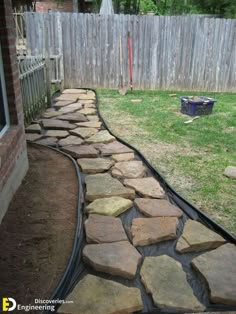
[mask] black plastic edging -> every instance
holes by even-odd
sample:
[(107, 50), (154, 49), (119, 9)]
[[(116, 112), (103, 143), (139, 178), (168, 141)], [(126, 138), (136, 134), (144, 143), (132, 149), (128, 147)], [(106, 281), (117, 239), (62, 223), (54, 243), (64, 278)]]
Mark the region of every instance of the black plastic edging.
[(222, 236), (228, 240), (236, 244), (236, 237), (235, 237), (220, 225), (214, 221), (206, 214), (199, 209), (194, 206), (189, 202), (185, 199), (168, 184), (165, 179), (150, 163), (143, 155), (139, 150), (115, 134), (111, 131), (103, 117), (100, 111), (99, 100), (98, 93), (93, 89), (89, 89), (95, 92), (96, 96), (96, 104), (98, 115), (102, 122), (104, 126), (110, 133), (112, 135), (120, 142), (127, 146), (136, 152), (139, 157), (146, 165), (152, 173), (158, 180), (162, 186), (170, 195), (175, 203), (180, 206), (183, 211), (188, 215), (192, 216), (187, 210), (186, 212), (186, 207), (190, 207), (193, 212), (197, 213), (202, 220), (210, 227), (215, 230), (221, 233)]
[[(75, 168), (77, 176), (78, 182), (78, 191), (77, 214), (77, 220), (76, 225), (73, 245), (71, 254), (65, 271), (60, 280), (49, 299), (50, 300), (54, 300), (58, 299), (60, 300), (64, 300), (65, 296), (68, 292), (68, 286), (73, 277), (73, 273), (74, 267), (77, 261), (77, 256), (80, 255), (81, 243), (83, 239), (82, 211), (83, 207), (84, 199), (83, 189), (80, 171), (78, 166), (74, 159), (68, 154), (56, 148), (36, 143), (31, 143), (30, 141), (30, 145), (34, 146), (45, 147), (61, 154), (68, 158), (73, 164)], [(60, 303), (55, 305), (56, 308), (60, 306)], [(45, 314), (52, 312), (50, 311), (44, 311)]]

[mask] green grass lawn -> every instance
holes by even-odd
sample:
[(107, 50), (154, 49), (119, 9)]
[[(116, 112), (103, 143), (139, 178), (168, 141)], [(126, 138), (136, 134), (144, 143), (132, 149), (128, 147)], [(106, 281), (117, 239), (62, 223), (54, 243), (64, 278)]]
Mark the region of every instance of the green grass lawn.
[[(216, 221), (236, 235), (236, 181), (223, 176), (223, 172), (226, 166), (231, 165), (236, 166), (236, 93), (203, 93), (164, 91), (136, 91), (130, 92), (125, 96), (120, 96), (117, 91), (107, 90), (98, 90), (101, 111), (109, 126), (115, 133), (139, 149), (154, 166), (166, 179), (168, 183), (190, 202), (208, 214)], [(217, 102), (214, 107), (213, 114), (201, 117), (190, 124), (183, 123), (191, 118), (180, 113), (180, 104), (179, 95), (205, 95), (215, 98)], [(131, 99), (142, 98), (142, 103), (132, 103)], [(174, 92), (178, 97), (170, 97)]]

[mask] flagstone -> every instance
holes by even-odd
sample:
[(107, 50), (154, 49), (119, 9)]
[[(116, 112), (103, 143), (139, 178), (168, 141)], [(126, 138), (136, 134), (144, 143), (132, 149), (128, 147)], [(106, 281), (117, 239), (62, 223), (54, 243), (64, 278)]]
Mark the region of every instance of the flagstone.
[(137, 311), (142, 310), (143, 306), (142, 302), (141, 293), (138, 288), (128, 287), (114, 281), (105, 279), (95, 276), (89, 274), (79, 281), (70, 294), (67, 296), (66, 301), (71, 301), (62, 304), (57, 311), (57, 313), (66, 314), (125, 314), (132, 313)]
[(204, 277), (207, 282), (209, 288), (210, 296), (210, 301), (214, 303), (232, 305), (236, 306), (236, 246), (230, 243), (223, 245), (216, 249), (196, 257), (192, 260), (192, 264), (195, 269)]
[(135, 246), (143, 246), (163, 241), (175, 239), (177, 230), (178, 223), (178, 219), (175, 217), (157, 217), (153, 218), (134, 218), (132, 222), (131, 231), (133, 237), (132, 241)]
[(84, 141), (84, 140), (77, 136), (75, 136), (71, 135), (67, 137), (60, 140), (59, 139), (58, 145), (62, 147), (66, 146), (77, 145), (81, 145)]
[(181, 253), (190, 252), (199, 252), (203, 250), (212, 249), (216, 248), (225, 243), (226, 241), (223, 237), (208, 228), (201, 223), (190, 219), (185, 223), (184, 227), (183, 232), (177, 243), (176, 248), (177, 252)]
[(86, 93), (86, 90), (82, 89), (66, 89), (61, 93), (64, 94), (81, 94)]
[[(98, 152), (93, 146), (89, 145), (73, 145), (71, 146), (63, 147), (62, 150), (69, 154), (73, 157), (76, 158), (95, 158), (98, 156)], [(82, 139), (81, 140), (82, 142)]]
[(54, 100), (57, 102), (58, 101), (72, 101), (76, 102), (80, 95), (79, 93), (77, 94), (64, 93), (62, 94)]
[(86, 93), (88, 94), (80, 94), (79, 96), (79, 100), (95, 100), (96, 98), (96, 96), (95, 95), (91, 93)]
[(64, 130), (68, 130), (76, 128), (76, 125), (74, 124), (72, 124), (67, 121), (63, 121), (55, 119), (43, 119), (42, 122), (43, 128), (45, 129)]
[(57, 109), (61, 109), (60, 108), (68, 105), (74, 102), (70, 100), (66, 100), (68, 101), (58, 101), (53, 104), (53, 107)]
[(69, 135), (68, 131), (60, 130), (49, 130), (45, 132), (45, 137), (50, 137), (63, 138), (67, 137)]
[(78, 112), (74, 112), (72, 113), (61, 115), (55, 118), (61, 120), (69, 121), (73, 123), (74, 122), (84, 122), (88, 121), (87, 117), (84, 115)]
[(154, 199), (140, 198), (136, 198), (134, 203), (137, 208), (146, 216), (151, 217), (182, 217), (183, 213), (179, 208), (173, 205), (168, 201), (163, 199)]
[[(62, 114), (65, 113), (63, 114), (67, 113), (71, 113), (75, 111), (80, 110), (82, 107), (83, 106), (79, 103), (73, 103), (65, 107), (60, 108), (58, 111), (59, 112)], [(82, 115), (82, 112), (78, 112), (81, 113)]]
[(132, 189), (124, 187), (122, 183), (118, 180), (114, 178), (108, 173), (104, 174), (100, 174), (90, 175), (86, 176), (85, 180), (87, 189), (86, 198), (89, 201), (93, 201), (96, 199), (114, 196), (118, 196), (131, 199), (134, 199), (135, 195), (135, 193)]
[(102, 156), (109, 156), (115, 154), (133, 153), (133, 150), (131, 149), (125, 145), (117, 141), (114, 141), (114, 142), (107, 144), (96, 144), (97, 149), (101, 152)]
[(85, 116), (87, 117), (89, 121), (99, 121), (99, 119), (97, 115), (89, 115)]
[(42, 118), (46, 118), (51, 119), (49, 118), (54, 118), (61, 115), (62, 113), (58, 111), (46, 111), (48, 112), (44, 112), (42, 115)]
[(86, 207), (86, 211), (90, 214), (97, 214), (109, 216), (113, 216), (115, 217), (119, 215), (127, 210), (132, 207), (133, 203), (131, 200), (120, 197), (114, 196), (113, 197), (103, 198), (97, 199), (91, 203)]
[(95, 128), (91, 128), (77, 127), (77, 128), (70, 131), (70, 132), (72, 135), (76, 135), (82, 137), (84, 139), (89, 138), (97, 133), (99, 131)]
[(79, 111), (81, 114), (88, 115), (95, 115), (97, 113), (96, 109), (92, 108), (84, 108)]
[(143, 164), (142, 161), (134, 160), (135, 161), (131, 161), (117, 162), (112, 169), (112, 174), (114, 177), (123, 178), (140, 178), (144, 176), (146, 172), (146, 169)]
[(33, 141), (31, 142), (38, 140), (42, 138), (44, 136), (42, 134), (28, 133), (26, 135), (26, 140), (29, 141)]
[(121, 277), (131, 279), (135, 278), (138, 265), (141, 261), (142, 257), (138, 251), (127, 241), (123, 241), (119, 242), (110, 243), (94, 244), (90, 244), (85, 246), (83, 250), (83, 257), (84, 261), (97, 271), (102, 272)]
[(96, 128), (100, 128), (102, 123), (101, 122), (93, 121), (89, 121), (87, 122), (82, 122), (76, 123), (77, 126), (82, 127), (87, 127)]
[(53, 146), (53, 147), (57, 146), (58, 139), (55, 137), (47, 137), (49, 138), (44, 138), (36, 141), (36, 143), (43, 145), (49, 146)]
[(137, 193), (144, 197), (159, 198), (163, 198), (164, 196), (164, 192), (162, 188), (158, 182), (152, 177), (146, 177), (148, 178), (129, 179), (125, 179), (124, 181), (124, 185), (128, 187), (133, 188), (135, 189)]
[(93, 143), (91, 144), (102, 143), (109, 143), (115, 140), (115, 137), (110, 134), (107, 130), (104, 130), (100, 131), (86, 140), (87, 143)]
[(87, 220), (85, 221), (85, 225), (86, 239), (88, 243), (107, 243), (124, 241), (128, 241), (127, 236), (123, 227), (121, 220), (117, 218), (106, 216), (101, 215), (91, 214)]
[(147, 292), (151, 293), (154, 304), (160, 308), (164, 310), (171, 310), (171, 312), (181, 311), (188, 312), (195, 312), (204, 311), (204, 307), (198, 300), (195, 296), (190, 285), (187, 280), (185, 272), (184, 272), (180, 263), (172, 258), (166, 255), (161, 255), (163, 256), (151, 257), (153, 256), (145, 257), (143, 264), (141, 268), (141, 279), (144, 285)]
[(80, 158), (82, 159), (77, 159), (77, 161), (79, 165), (84, 173), (99, 173), (104, 172), (108, 170), (114, 165), (114, 161), (108, 159), (102, 158)]
[(134, 159), (135, 158), (134, 153), (124, 153), (122, 154), (116, 154), (112, 155), (112, 159), (113, 159), (118, 162), (125, 161), (129, 161)]
[(37, 123), (33, 124), (32, 124), (28, 126), (25, 130), (26, 133), (36, 133), (40, 134), (41, 132), (41, 126)]

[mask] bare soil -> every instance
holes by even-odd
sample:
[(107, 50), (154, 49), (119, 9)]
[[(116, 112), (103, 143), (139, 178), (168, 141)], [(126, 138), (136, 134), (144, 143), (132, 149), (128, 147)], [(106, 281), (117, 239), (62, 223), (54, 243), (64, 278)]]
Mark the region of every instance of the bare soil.
[(10, 205), (9, 209), (0, 226), (0, 296), (13, 297), (19, 303), (23, 305), (34, 304), (34, 298), (48, 299), (55, 288), (64, 272), (71, 253), (74, 237), (77, 213), (77, 203), (78, 187), (76, 171), (71, 161), (64, 156), (46, 147), (40, 147), (33, 145), (28, 146), (29, 163), (30, 165), (29, 170), (21, 186), (15, 195)]

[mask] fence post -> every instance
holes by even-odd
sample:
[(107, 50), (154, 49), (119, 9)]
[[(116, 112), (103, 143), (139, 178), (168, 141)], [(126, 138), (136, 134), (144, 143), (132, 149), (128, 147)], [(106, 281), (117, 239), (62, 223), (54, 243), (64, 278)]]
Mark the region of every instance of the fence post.
[(49, 43), (49, 21), (47, 16), (45, 23), (45, 56), (46, 74), (46, 78), (47, 96), (47, 103), (48, 107), (51, 107), (52, 104), (51, 99), (51, 84), (49, 71), (51, 70), (49, 68), (50, 64), (50, 60)]

